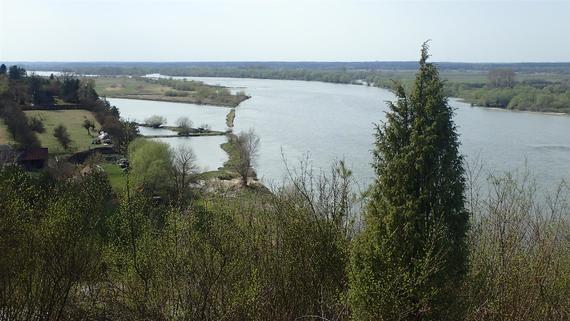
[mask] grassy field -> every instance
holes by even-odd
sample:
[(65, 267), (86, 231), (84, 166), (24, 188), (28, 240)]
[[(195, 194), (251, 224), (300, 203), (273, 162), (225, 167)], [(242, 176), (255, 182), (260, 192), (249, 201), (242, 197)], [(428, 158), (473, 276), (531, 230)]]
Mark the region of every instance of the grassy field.
[(125, 176), (122, 170), (118, 165), (114, 164), (103, 164), (101, 165), (108, 177), (110, 183), (114, 192), (118, 194), (123, 193), (126, 187), (126, 181)]
[(6, 126), (5, 125), (2, 119), (0, 119), (0, 144), (8, 144), (12, 142), (12, 140)]
[(45, 128), (45, 132), (37, 135), (43, 147), (48, 147), (50, 154), (57, 154), (66, 153), (53, 135), (54, 128), (60, 124), (62, 124), (66, 127), (72, 141), (72, 145), (73, 151), (85, 150), (97, 146), (90, 144), (97, 133), (92, 132), (88, 134), (85, 128), (81, 127), (85, 118), (92, 120), (96, 124), (96, 128), (100, 128), (100, 124), (95, 119), (91, 112), (84, 110), (54, 110), (52, 111), (38, 110), (25, 111), (27, 117), (39, 117), (43, 121)]

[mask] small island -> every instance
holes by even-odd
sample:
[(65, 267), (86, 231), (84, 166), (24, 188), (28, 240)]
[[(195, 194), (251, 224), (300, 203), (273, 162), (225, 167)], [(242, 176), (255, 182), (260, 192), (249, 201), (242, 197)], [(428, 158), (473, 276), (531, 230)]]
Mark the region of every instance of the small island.
[(182, 79), (162, 78), (155, 78), (124, 76), (119, 76), (115, 77), (95, 77), (95, 89), (101, 96), (115, 98), (135, 99), (184, 103), (230, 107), (237, 107), (241, 102), (250, 98), (243, 91), (233, 93), (226, 87), (215, 85), (209, 85), (199, 81)]

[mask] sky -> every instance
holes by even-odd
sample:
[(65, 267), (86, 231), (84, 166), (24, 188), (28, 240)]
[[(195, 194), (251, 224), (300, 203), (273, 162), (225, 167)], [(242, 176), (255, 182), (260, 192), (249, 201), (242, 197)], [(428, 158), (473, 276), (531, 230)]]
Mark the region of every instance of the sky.
[(476, 62), (570, 62), (570, 0), (550, 1), (478, 1), (458, 0), (454, 1), (314, 0), (0, 0), (0, 61), (404, 61), (417, 60), (421, 43), (430, 38), (433, 61)]

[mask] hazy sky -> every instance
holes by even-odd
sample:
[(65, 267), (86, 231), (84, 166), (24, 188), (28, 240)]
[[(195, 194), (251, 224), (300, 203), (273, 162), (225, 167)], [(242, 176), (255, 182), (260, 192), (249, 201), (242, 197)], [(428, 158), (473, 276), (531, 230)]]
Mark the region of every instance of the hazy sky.
[(321, 0), (0, 0), (0, 61), (370, 61), (417, 60), (420, 43), (430, 38), (434, 61), (505, 62), (536, 61), (570, 61), (570, 1), (427, 1)]

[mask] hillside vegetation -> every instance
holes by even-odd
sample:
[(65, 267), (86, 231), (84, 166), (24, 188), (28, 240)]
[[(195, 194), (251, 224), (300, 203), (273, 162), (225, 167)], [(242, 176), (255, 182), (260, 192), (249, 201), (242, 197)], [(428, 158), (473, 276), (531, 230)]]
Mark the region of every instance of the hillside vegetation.
[[(72, 142), (72, 149), (80, 151), (89, 149), (95, 147), (92, 143), (93, 139), (98, 135), (97, 129), (102, 128), (91, 112), (84, 110), (55, 110), (51, 111), (43, 110), (24, 111), (27, 117), (40, 119), (45, 127), (45, 131), (37, 134), (39, 141), (43, 147), (48, 147), (51, 153), (65, 153), (57, 139), (53, 136), (53, 132), (56, 127), (61, 124), (65, 124)], [(86, 118), (95, 124), (95, 130), (89, 130), (89, 132), (82, 126)]]
[(118, 109), (110, 105), (108, 101), (99, 98), (99, 94), (95, 91), (93, 81), (89, 79), (80, 79), (68, 73), (60, 76), (42, 77), (34, 75), (28, 76), (24, 68), (14, 65), (8, 68), (2, 63), (0, 70), (0, 142), (9, 143), (15, 149), (21, 150), (43, 146), (48, 148), (51, 154), (67, 154), (92, 148), (91, 142), (98, 131), (102, 130), (110, 134), (113, 144), (119, 149), (123, 149), (126, 144), (138, 134), (136, 127), (130, 122), (121, 121)]

